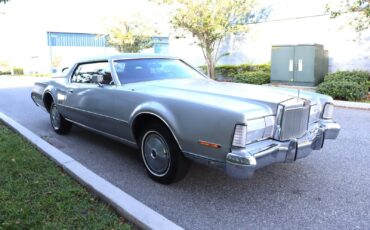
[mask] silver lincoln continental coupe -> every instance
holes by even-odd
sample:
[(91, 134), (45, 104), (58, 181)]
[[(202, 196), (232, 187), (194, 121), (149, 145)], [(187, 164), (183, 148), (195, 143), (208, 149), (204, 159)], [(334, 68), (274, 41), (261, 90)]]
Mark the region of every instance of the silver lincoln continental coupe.
[(149, 176), (157, 182), (167, 184), (183, 179), (189, 168), (190, 159), (225, 169), (230, 176), (241, 178), (248, 178), (259, 168), (278, 162), (291, 162), (309, 155), (311, 151), (321, 149), (326, 139), (336, 139), (340, 130), (340, 125), (333, 121), (333, 106), (331, 97), (314, 93), (300, 93), (295, 90), (244, 84), (218, 82), (210, 79), (182, 60), (175, 57), (132, 54), (121, 55), (89, 59), (76, 63), (65, 77), (35, 84), (31, 96), (36, 105), (45, 108), (50, 114), (51, 125), (57, 134), (65, 134), (69, 132), (72, 124), (78, 125), (140, 149), (143, 162)]

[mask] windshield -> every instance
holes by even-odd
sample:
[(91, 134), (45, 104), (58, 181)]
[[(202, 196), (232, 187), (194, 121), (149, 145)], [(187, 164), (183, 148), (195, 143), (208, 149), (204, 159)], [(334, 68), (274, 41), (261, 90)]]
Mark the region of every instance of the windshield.
[(121, 84), (137, 82), (157, 80), (167, 79), (190, 78), (199, 78), (204, 79), (205, 77), (197, 71), (183, 62), (179, 60), (173, 59), (166, 59), (155, 58), (151, 59), (144, 59), (122, 60), (118, 60), (114, 62), (114, 67), (119, 79)]

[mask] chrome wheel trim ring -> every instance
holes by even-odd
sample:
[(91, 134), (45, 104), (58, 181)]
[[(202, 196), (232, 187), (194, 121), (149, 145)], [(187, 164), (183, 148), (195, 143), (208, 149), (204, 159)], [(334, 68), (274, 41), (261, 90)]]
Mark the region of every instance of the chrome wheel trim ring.
[(144, 136), (142, 140), (141, 147), (142, 156), (144, 163), (146, 167), (150, 172), (152, 174), (159, 177), (166, 175), (170, 169), (171, 161), (170, 153), (168, 145), (164, 138), (156, 131), (148, 131)]
[(57, 130), (60, 128), (61, 121), (61, 117), (57, 108), (55, 104), (54, 103), (50, 110), (50, 112), (51, 122), (54, 129)]

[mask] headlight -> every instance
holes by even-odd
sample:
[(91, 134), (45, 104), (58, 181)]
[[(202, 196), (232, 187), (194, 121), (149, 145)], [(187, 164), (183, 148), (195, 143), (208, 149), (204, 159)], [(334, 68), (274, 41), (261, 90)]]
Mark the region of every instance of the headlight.
[(326, 103), (324, 106), (322, 114), (321, 118), (322, 117), (324, 119), (332, 119), (333, 117), (334, 105), (331, 103)]
[(275, 128), (275, 123), (276, 117), (274, 116), (268, 116), (264, 118), (265, 124), (265, 130), (263, 136), (263, 138), (272, 138), (274, 134)]
[(247, 144), (257, 140), (259, 140), (263, 138), (264, 133), (266, 125), (265, 124), (265, 119), (263, 118), (259, 118), (261, 119), (247, 120)]
[(233, 138), (233, 142), (232, 145), (236, 147), (245, 147), (246, 143), (247, 135), (247, 126), (245, 125), (236, 125)]
[(250, 120), (247, 121), (247, 125), (236, 125), (232, 145), (235, 147), (245, 147), (245, 145), (255, 141), (272, 137), (273, 133), (274, 125), (275, 121), (274, 123), (275, 118), (271, 116), (268, 117)]
[(319, 118), (320, 120), (320, 113), (321, 115), (320, 106), (316, 104), (314, 105), (312, 105), (310, 109), (310, 115), (309, 122), (311, 123), (317, 121)]

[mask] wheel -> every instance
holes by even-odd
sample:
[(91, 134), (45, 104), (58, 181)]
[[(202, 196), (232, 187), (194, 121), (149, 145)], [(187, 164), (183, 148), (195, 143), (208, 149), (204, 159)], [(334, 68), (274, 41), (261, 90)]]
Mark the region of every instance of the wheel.
[(142, 158), (148, 175), (154, 180), (163, 184), (170, 184), (178, 181), (184, 178), (188, 171), (190, 163), (188, 159), (184, 157), (172, 134), (167, 127), (161, 124), (154, 123), (148, 126), (141, 132), (140, 139), (140, 146)]
[(60, 113), (59, 112), (55, 103), (53, 101), (50, 107), (50, 118), (52, 127), (55, 132), (59, 134), (66, 134), (70, 131), (71, 127), (71, 123), (64, 119)]

